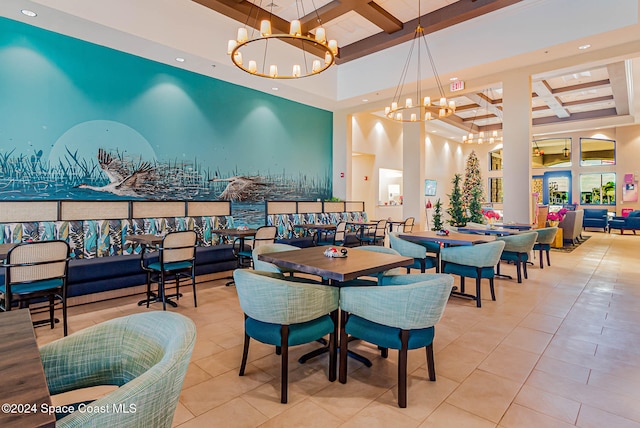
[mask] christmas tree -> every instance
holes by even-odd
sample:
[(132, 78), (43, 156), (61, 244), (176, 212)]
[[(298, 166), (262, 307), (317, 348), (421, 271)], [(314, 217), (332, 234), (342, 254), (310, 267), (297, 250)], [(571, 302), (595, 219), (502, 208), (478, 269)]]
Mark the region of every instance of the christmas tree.
[(446, 212), (452, 217), (448, 221), (451, 226), (457, 227), (461, 227), (465, 226), (467, 221), (466, 212), (463, 204), (462, 193), (460, 188), (461, 174), (455, 174), (453, 181), (452, 179), (453, 189), (451, 195), (448, 195), (450, 199), (449, 202), (449, 207)]
[(481, 197), (480, 191), (477, 187), (472, 189), (472, 197), (467, 207), (468, 213), (468, 221), (476, 223), (484, 223), (484, 216), (482, 212)]
[(484, 191), (480, 169), (479, 161), (474, 151), (472, 151), (467, 159), (465, 171), (465, 177), (463, 187), (463, 202), (465, 209), (469, 210), (469, 218), (474, 217), (474, 213), (470, 211), (471, 205), (480, 204), (484, 199)]
[(435, 203), (434, 207), (434, 211), (432, 219), (433, 221), (433, 226), (431, 230), (434, 231), (438, 231), (442, 230), (444, 225), (442, 219), (442, 205), (439, 198)]

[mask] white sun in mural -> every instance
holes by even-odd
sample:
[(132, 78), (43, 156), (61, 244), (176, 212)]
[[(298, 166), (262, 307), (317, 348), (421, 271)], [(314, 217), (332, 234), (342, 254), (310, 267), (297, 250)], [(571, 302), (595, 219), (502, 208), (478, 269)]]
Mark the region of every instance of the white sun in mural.
[(72, 158), (74, 155), (77, 161), (86, 161), (90, 166), (97, 159), (98, 149), (102, 148), (109, 152), (117, 152), (132, 160), (138, 159), (149, 162), (157, 161), (154, 150), (147, 140), (138, 132), (132, 128), (119, 122), (104, 120), (94, 120), (81, 123), (67, 130), (54, 144), (49, 155), (50, 166), (54, 167), (61, 163), (68, 167), (68, 161), (75, 162)]

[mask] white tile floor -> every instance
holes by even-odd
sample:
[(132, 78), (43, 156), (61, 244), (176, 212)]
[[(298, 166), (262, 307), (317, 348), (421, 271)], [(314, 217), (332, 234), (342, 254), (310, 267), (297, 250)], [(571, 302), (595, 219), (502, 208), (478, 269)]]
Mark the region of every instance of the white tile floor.
[[(397, 408), (396, 375), (396, 353), (391, 351), (389, 360), (382, 360), (374, 348), (363, 343), (356, 346), (374, 361), (371, 369), (350, 361), (348, 384), (331, 383), (326, 379), (327, 361), (323, 356), (300, 366), (295, 359), (317, 345), (296, 346), (290, 354), (289, 404), (279, 403), (279, 359), (270, 347), (252, 341), (246, 375), (240, 378), (237, 373), (241, 357), (243, 315), (238, 306), (235, 288), (224, 286), (225, 279), (199, 285), (199, 308), (193, 308), (191, 296), (185, 295), (176, 311), (191, 317), (197, 325), (198, 338), (173, 424), (182, 427), (225, 426), (348, 427), (559, 427), (576, 425), (582, 427), (640, 427), (640, 328), (640, 236), (591, 233), (591, 238), (571, 253), (552, 252), (551, 268), (529, 267), (529, 279), (518, 285), (515, 280), (496, 279), (497, 302), (485, 300), (479, 310), (473, 302), (452, 298), (436, 331), (435, 348), (437, 382), (428, 381), (423, 350), (409, 353), (409, 400), (407, 409)], [(71, 308), (69, 322), (71, 332), (111, 318), (149, 310), (136, 306), (137, 296)], [(61, 327), (51, 330), (42, 327), (36, 330), (40, 345), (62, 336)], [(506, 264), (501, 270), (509, 274), (515, 267)]]

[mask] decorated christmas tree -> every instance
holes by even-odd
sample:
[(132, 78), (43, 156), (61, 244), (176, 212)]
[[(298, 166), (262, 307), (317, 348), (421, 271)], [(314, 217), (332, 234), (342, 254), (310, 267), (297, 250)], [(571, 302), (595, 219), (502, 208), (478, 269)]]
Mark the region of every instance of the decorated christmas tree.
[(438, 199), (435, 204), (434, 207), (434, 211), (432, 219), (433, 221), (433, 226), (431, 230), (433, 231), (437, 231), (442, 230), (444, 225), (442, 219), (442, 205), (440, 199)]
[[(466, 162), (465, 175), (463, 187), (463, 202), (465, 209), (469, 210), (472, 204), (481, 204), (484, 199), (484, 191), (480, 169), (479, 161), (474, 151), (472, 151), (468, 157)], [(469, 212), (469, 218), (474, 217), (474, 213)]]
[(468, 221), (476, 223), (484, 223), (484, 216), (482, 211), (481, 196), (480, 191), (477, 187), (472, 189), (472, 196), (467, 207), (468, 215)]
[(467, 220), (466, 211), (463, 203), (462, 194), (460, 186), (461, 176), (460, 174), (455, 174), (453, 181), (452, 179), (453, 188), (452, 192), (449, 196), (449, 207), (446, 212), (452, 217), (448, 221), (451, 226), (458, 227), (462, 227), (466, 225)]

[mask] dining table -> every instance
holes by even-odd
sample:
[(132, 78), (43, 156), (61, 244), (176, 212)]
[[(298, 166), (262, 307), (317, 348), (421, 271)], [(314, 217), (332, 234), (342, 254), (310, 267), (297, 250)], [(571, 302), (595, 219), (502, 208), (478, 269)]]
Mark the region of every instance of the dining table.
[(53, 409), (48, 387), (33, 327), (29, 309), (18, 309), (0, 313), (0, 356), (0, 378), (2, 382), (0, 389), (0, 401), (2, 408), (0, 415), (0, 427), (6, 428), (15, 427), (55, 427), (56, 419)]
[[(211, 233), (228, 237), (233, 238), (238, 240), (238, 252), (244, 251), (245, 247), (246, 239), (255, 237), (258, 229), (252, 228), (226, 228), (224, 229), (213, 229)], [(234, 285), (234, 280), (232, 276), (226, 278), (230, 280), (224, 285), (229, 286)], [(240, 259), (238, 259), (238, 267), (240, 267)]]
[(474, 245), (493, 241), (497, 238), (495, 236), (454, 232), (452, 231), (447, 234), (440, 234), (434, 231), (414, 231), (416, 232), (402, 233), (398, 235), (400, 238), (417, 243), (426, 242), (437, 242), (448, 246), (451, 245)]
[(457, 232), (464, 233), (478, 234), (485, 235), (506, 236), (520, 234), (527, 231), (514, 228), (505, 228), (501, 227), (485, 228), (482, 229), (478, 228), (473, 228), (459, 227)]
[[(324, 254), (328, 247), (310, 247), (297, 250), (269, 253), (258, 255), (259, 260), (271, 263), (277, 266), (317, 276), (328, 279), (329, 286), (341, 286), (346, 282), (359, 277), (373, 274), (413, 263), (413, 258), (392, 254), (373, 252), (350, 247), (344, 257), (328, 257)], [(328, 351), (328, 345), (306, 354), (299, 358), (298, 362), (303, 363), (312, 358)], [(371, 367), (371, 361), (356, 353), (349, 351), (350, 356), (364, 363), (367, 367)]]

